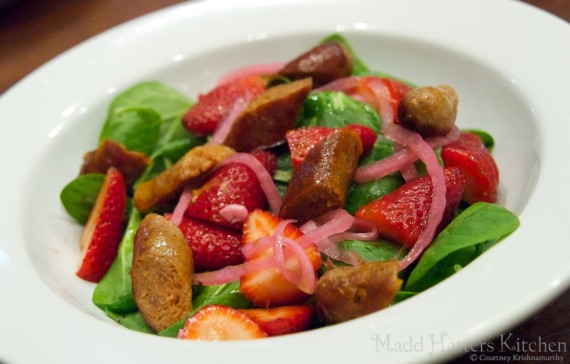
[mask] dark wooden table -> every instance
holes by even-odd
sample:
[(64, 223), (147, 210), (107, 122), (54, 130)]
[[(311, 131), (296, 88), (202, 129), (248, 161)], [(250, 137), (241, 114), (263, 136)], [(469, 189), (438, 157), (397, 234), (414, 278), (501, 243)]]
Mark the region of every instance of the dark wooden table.
[[(0, 0), (0, 94), (47, 61), (64, 51), (97, 34), (125, 21), (166, 6), (182, 2), (181, 0), (35, 0)], [(539, 340), (565, 343), (570, 346), (570, 289), (550, 304), (518, 326), (510, 329), (506, 334), (512, 334), (514, 339), (531, 343)], [(526, 2), (550, 12), (563, 19), (570, 22), (570, 0), (527, 0)], [(473, 363), (470, 355), (456, 359), (455, 363)], [(566, 353), (560, 353), (564, 358), (564, 362), (570, 362), (570, 347)], [(525, 362), (537, 363), (541, 361), (530, 360)]]

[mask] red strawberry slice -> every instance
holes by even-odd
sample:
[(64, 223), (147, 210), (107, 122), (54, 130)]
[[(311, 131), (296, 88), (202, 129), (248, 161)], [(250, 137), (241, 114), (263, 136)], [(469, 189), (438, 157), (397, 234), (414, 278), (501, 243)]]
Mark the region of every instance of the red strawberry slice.
[(205, 306), (194, 315), (187, 320), (184, 326), (179, 332), (178, 337), (184, 339), (214, 341), (242, 340), (262, 338), (267, 337), (267, 333), (262, 330), (259, 325), (252, 320), (245, 314), (236, 309), (226, 306), (213, 304)]
[[(210, 179), (200, 188), (194, 191), (192, 201), (186, 212), (187, 216), (238, 230), (241, 230), (243, 223), (228, 221), (220, 212), (223, 208), (229, 205), (236, 204), (245, 206), (249, 212), (259, 208), (264, 208), (267, 203), (267, 199), (255, 174), (250, 168), (240, 163), (229, 163), (216, 170)], [(257, 151), (252, 153), (266, 168), (271, 175), (275, 172), (276, 158), (273, 154), (267, 151)]]
[(107, 170), (104, 181), (80, 239), (80, 246), (83, 252), (82, 262), (76, 274), (82, 279), (93, 282), (99, 282), (110, 267), (116, 255), (123, 233), (127, 202), (126, 186), (122, 175), (116, 168), (112, 167)]
[(346, 127), (356, 132), (359, 136), (361, 140), (363, 148), (362, 156), (366, 156), (372, 149), (377, 138), (377, 135), (374, 130), (366, 126), (358, 124), (351, 124)]
[(286, 138), (290, 151), (293, 168), (296, 168), (304, 159), (309, 151), (316, 145), (327, 137), (334, 129), (326, 127), (312, 126), (314, 127), (303, 127), (291, 130), (286, 133)]
[(216, 129), (221, 121), (231, 112), (235, 105), (240, 99), (247, 100), (251, 100), (265, 91), (265, 86), (263, 78), (257, 75), (241, 77), (220, 85), (205, 94), (200, 95), (196, 104), (183, 116), (182, 121), (187, 130), (201, 135), (212, 134)]
[(308, 330), (311, 326), (313, 318), (314, 310), (313, 306), (307, 305), (295, 305), (291, 306), (284, 306), (264, 309), (260, 308), (254, 309), (239, 309), (244, 313), (261, 327), (269, 336), (273, 336), (293, 333)]
[[(428, 213), (431, 206), (431, 199), (433, 188), (430, 176), (425, 176), (405, 184), (391, 193), (371, 202), (357, 210), (356, 215), (372, 222), (377, 226), (380, 236), (400, 244), (408, 248), (412, 248), (426, 226)], [(442, 220), (438, 226), (438, 231), (442, 230), (452, 219), (461, 199), (465, 183), (461, 170), (457, 168), (452, 167), (444, 169), (446, 188), (446, 205)]]
[(412, 89), (412, 87), (408, 86), (408, 85), (396, 80), (387, 78), (382, 79), (387, 85), (393, 98), (396, 100), (396, 105), (404, 96), (404, 95)]
[(463, 196), (463, 200), (470, 204), (481, 201), (494, 203), (496, 202), (499, 182), (499, 172), (495, 160), (485, 146), (479, 136), (473, 133), (462, 133), (459, 140), (446, 146), (442, 147), (441, 156), (445, 166), (454, 166), (459, 168), (463, 172), (466, 182)]
[(241, 233), (234, 230), (225, 228), (209, 223), (186, 217), (184, 217), (179, 227), (188, 242), (193, 254), (194, 265), (197, 272), (219, 269), (229, 265), (241, 264), (244, 260), (241, 250)]
[[(243, 226), (242, 244), (245, 246), (251, 244), (255, 245), (258, 239), (272, 235), (277, 225), (283, 220), (278, 217), (266, 211), (259, 210), (255, 210), (248, 215), (248, 217)], [(295, 226), (290, 224), (285, 227), (284, 235), (294, 240), (302, 236), (304, 234)], [(271, 253), (271, 250), (267, 251), (264, 251), (252, 257), (254, 259), (265, 255)]]
[[(265, 269), (255, 270), (243, 275), (240, 280), (240, 289), (244, 296), (253, 302), (255, 306), (264, 308), (288, 305), (294, 305), (302, 303), (310, 296), (301, 290), (282, 275), (277, 267), (272, 267)], [(266, 211), (260, 210), (254, 210), (248, 217), (244, 223), (244, 231), (243, 242), (244, 246), (259, 243), (259, 237), (269, 236), (273, 234), (277, 226), (282, 220)], [(322, 261), (318, 250), (314, 245), (304, 249), (315, 271), (320, 268)], [(302, 232), (290, 223), (286, 228), (283, 235), (293, 240), (302, 236)], [(274, 250), (270, 247), (250, 257), (247, 261), (251, 261), (272, 255)], [(299, 264), (297, 258), (291, 257), (286, 260), (286, 267), (292, 271), (299, 270)]]
[[(286, 133), (286, 138), (290, 151), (293, 168), (296, 168), (304, 159), (309, 151), (316, 145), (324, 139), (336, 129), (332, 128), (317, 126), (312, 126), (310, 127), (303, 127), (291, 130)], [(367, 154), (372, 148), (376, 140), (377, 136), (373, 129), (359, 124), (351, 124), (347, 127), (354, 131), (360, 136), (363, 146), (363, 156)]]

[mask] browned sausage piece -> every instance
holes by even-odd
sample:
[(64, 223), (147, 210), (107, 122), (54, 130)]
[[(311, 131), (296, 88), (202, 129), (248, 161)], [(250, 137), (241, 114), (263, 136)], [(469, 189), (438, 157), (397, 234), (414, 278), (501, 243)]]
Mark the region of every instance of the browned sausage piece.
[(356, 266), (350, 266), (336, 267), (329, 270), (319, 279), (315, 293), (316, 307), (328, 323), (338, 323), (357, 318), (384, 308), (390, 305), (401, 286), (402, 280), (398, 278), (398, 261), (388, 261), (369, 262)]
[(270, 88), (251, 102), (239, 115), (222, 144), (232, 148), (239, 152), (248, 152), (265, 147), (272, 146), (284, 140), (286, 132), (295, 126), (300, 110), (312, 87), (312, 79), (304, 79), (290, 83), (278, 85)]
[(318, 87), (339, 78), (345, 77), (351, 74), (353, 67), (353, 58), (349, 51), (340, 43), (336, 42), (327, 42), (316, 46), (286, 64), (279, 72), (280, 75), (293, 80), (309, 77), (313, 78), (314, 87)]
[(155, 214), (149, 214), (141, 222), (134, 239), (133, 262), (131, 271), (133, 295), (136, 303), (145, 321), (154, 331), (159, 332), (184, 318), (191, 310), (193, 266), (192, 253), (183, 234), (177, 227), (161, 215)]
[(358, 135), (353, 131), (347, 128), (337, 129), (309, 151), (304, 159), (294, 171), (285, 194), (279, 216), (286, 219), (294, 219), (302, 223), (319, 216), (327, 212), (344, 206), (348, 190), (352, 182), (362, 150), (362, 144)]
[(127, 185), (132, 186), (136, 180), (140, 177), (150, 163), (150, 158), (143, 153), (128, 150), (123, 145), (107, 139), (101, 142), (97, 149), (86, 153), (83, 158), (83, 163), (81, 167), (80, 174), (95, 173), (101, 173), (105, 174), (110, 167), (114, 167), (120, 171), (124, 178)]
[(134, 197), (134, 201), (136, 208), (143, 212), (148, 211), (163, 203), (172, 199), (178, 195), (186, 185), (192, 185), (197, 187), (204, 181), (207, 173), (217, 166), (219, 163), (236, 152), (229, 147), (218, 145), (205, 145), (193, 148), (182, 157), (171, 167), (152, 179), (141, 183), (135, 190)]
[(424, 137), (439, 136), (443, 136), (450, 132), (456, 120), (458, 105), (458, 96), (454, 89), (446, 84), (438, 87), (428, 86), (413, 89), (406, 93), (398, 106), (398, 115), (401, 125), (420, 134)]

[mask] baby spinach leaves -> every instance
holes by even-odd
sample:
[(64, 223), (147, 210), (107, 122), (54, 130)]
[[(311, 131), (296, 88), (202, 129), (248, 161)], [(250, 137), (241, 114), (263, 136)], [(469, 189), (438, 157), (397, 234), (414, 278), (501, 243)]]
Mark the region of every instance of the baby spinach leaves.
[(380, 133), (381, 119), (377, 112), (370, 106), (354, 99), (341, 92), (329, 91), (325, 91), (310, 95), (305, 102), (303, 108), (303, 115), (299, 126), (321, 126), (335, 128), (344, 127), (350, 124), (359, 124), (372, 128), (376, 133)]
[(66, 185), (60, 193), (60, 199), (66, 212), (78, 222), (82, 225), (86, 223), (88, 219), (104, 180), (105, 176), (104, 174), (93, 173), (81, 175)]
[[(152, 158), (152, 164), (140, 180), (143, 180), (157, 174), (178, 159), (191, 148), (204, 142), (203, 139), (185, 130), (181, 121), (182, 116), (191, 107), (191, 101), (177, 91), (163, 84), (156, 82), (144, 82), (134, 86), (116, 96), (112, 102), (100, 135), (100, 141), (110, 139), (123, 145), (129, 150), (143, 152)], [(62, 190), (60, 198), (65, 209), (79, 224), (85, 224), (104, 179), (104, 174), (88, 174), (79, 176), (67, 184)]]
[(355, 252), (365, 261), (385, 261), (395, 259), (401, 259), (406, 254), (406, 250), (400, 246), (384, 240), (367, 241), (351, 240), (340, 242), (338, 247), (342, 250), (347, 250)]
[(136, 208), (130, 206), (129, 218), (126, 229), (118, 250), (117, 256), (106, 274), (96, 287), (92, 299), (93, 303), (107, 312), (112, 312), (116, 314), (132, 312), (138, 309), (133, 297), (132, 290), (131, 277), (129, 273), (132, 267), (133, 246), (135, 233), (141, 220), (141, 214)]
[(378, 199), (387, 194), (393, 191), (402, 185), (403, 182), (401, 177), (397, 176), (387, 176), (383, 178), (360, 184), (354, 184), (349, 191), (346, 201), (345, 208), (349, 213), (354, 214), (361, 207), (374, 200)]
[(513, 213), (499, 205), (481, 202), (469, 206), (448, 225), (436, 238), (426, 250), (415, 267), (411, 272), (405, 286), (406, 291), (422, 291), (438, 283), (466, 265), (486, 250), (488, 246), (502, 239), (517, 229), (519, 225), (519, 220)]
[(158, 82), (144, 82), (133, 86), (115, 97), (109, 108), (106, 120), (100, 134), (99, 141), (110, 139), (122, 144), (130, 150), (142, 152), (150, 156), (156, 148), (162, 148), (166, 144), (182, 138), (188, 138), (189, 134), (184, 129), (180, 121), (181, 116), (190, 108), (191, 102), (186, 97), (170, 87)]

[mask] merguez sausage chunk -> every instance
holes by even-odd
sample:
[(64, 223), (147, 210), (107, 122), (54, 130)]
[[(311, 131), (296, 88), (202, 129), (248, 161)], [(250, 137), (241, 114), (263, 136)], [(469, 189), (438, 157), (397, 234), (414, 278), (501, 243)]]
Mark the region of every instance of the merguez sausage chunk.
[(362, 153), (362, 143), (360, 137), (353, 131), (347, 128), (342, 128), (336, 130), (309, 151), (305, 158), (294, 171), (285, 194), (279, 216), (286, 219), (294, 219), (301, 223), (320, 216), (325, 213), (339, 208), (343, 208), (346, 201), (346, 195), (351, 184), (358, 165), (359, 158)]
[(193, 262), (192, 253), (182, 232), (173, 224), (161, 215), (151, 213), (142, 220), (136, 233), (134, 240), (133, 261), (131, 273), (133, 294), (135, 301), (145, 321), (154, 331), (159, 332), (184, 318), (192, 310), (192, 296)]

